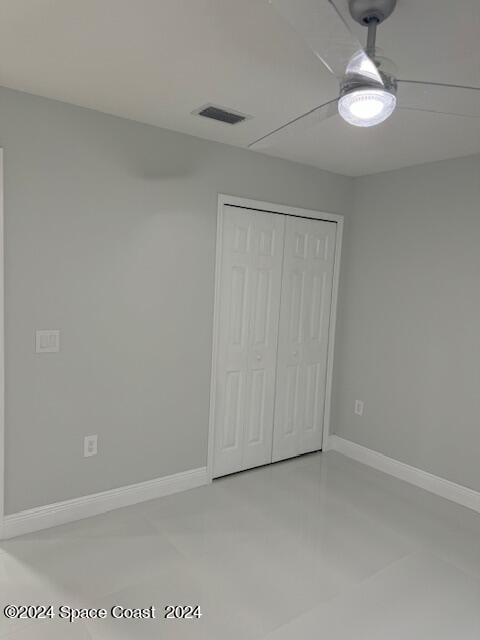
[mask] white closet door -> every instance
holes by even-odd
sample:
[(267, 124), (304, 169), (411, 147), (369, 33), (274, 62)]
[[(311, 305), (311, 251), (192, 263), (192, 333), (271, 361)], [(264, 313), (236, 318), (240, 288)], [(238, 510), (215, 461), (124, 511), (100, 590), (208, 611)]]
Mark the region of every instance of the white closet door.
[(276, 362), (285, 216), (226, 206), (224, 210), (221, 273), (215, 423), (214, 478), (219, 476), (271, 462), (273, 420), (275, 397)]
[(336, 229), (335, 223), (291, 217), (287, 217), (285, 235), (285, 247), (279, 337), (276, 398), (273, 449), (273, 462), (321, 448), (322, 444), (327, 362), (329, 323), (331, 305)]

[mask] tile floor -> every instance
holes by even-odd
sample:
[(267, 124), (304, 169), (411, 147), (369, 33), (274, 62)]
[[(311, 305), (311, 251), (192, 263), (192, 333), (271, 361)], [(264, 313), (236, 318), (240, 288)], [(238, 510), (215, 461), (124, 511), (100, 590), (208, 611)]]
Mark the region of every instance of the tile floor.
[[(311, 455), (214, 481), (213, 485), (0, 543), (0, 604), (48, 604), (109, 609), (114, 603), (127, 607), (156, 607), (160, 619), (139, 621), (100, 620), (70, 624), (65, 621), (9, 621), (0, 614), (0, 640), (167, 640), (171, 639), (226, 640), (302, 640), (324, 638), (330, 640), (480, 640), (480, 515), (347, 459), (336, 452)], [(161, 619), (166, 604), (200, 604), (203, 615), (200, 620), (177, 621)]]

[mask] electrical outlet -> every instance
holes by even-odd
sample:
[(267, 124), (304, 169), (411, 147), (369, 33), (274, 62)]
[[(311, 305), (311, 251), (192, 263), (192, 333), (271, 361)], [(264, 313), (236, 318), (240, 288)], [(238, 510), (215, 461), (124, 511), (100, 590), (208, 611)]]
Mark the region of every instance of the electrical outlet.
[(84, 438), (84, 457), (89, 457), (97, 455), (98, 449), (97, 451), (98, 437), (95, 433), (95, 435), (89, 435)]
[(361, 400), (355, 400), (355, 402), (354, 413), (359, 416), (363, 416), (364, 406), (364, 402)]

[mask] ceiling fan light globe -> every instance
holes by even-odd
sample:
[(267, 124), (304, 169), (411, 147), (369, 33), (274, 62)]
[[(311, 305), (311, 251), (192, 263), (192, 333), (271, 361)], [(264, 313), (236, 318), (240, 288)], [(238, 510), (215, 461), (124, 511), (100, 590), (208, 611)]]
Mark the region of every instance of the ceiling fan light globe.
[(339, 115), (347, 122), (355, 126), (364, 127), (369, 127), (377, 125), (386, 120), (393, 112), (396, 106), (396, 98), (395, 94), (382, 88), (357, 88), (342, 95), (339, 100), (338, 105)]

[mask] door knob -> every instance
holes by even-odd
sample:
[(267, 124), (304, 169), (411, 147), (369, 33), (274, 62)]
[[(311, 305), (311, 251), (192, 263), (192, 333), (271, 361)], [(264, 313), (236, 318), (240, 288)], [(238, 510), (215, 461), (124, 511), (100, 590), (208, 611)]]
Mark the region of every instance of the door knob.
[(257, 360), (261, 360), (261, 355), (259, 354), (256, 355)]
[(294, 351), (293, 354), (294, 357), (298, 356), (298, 351)]

